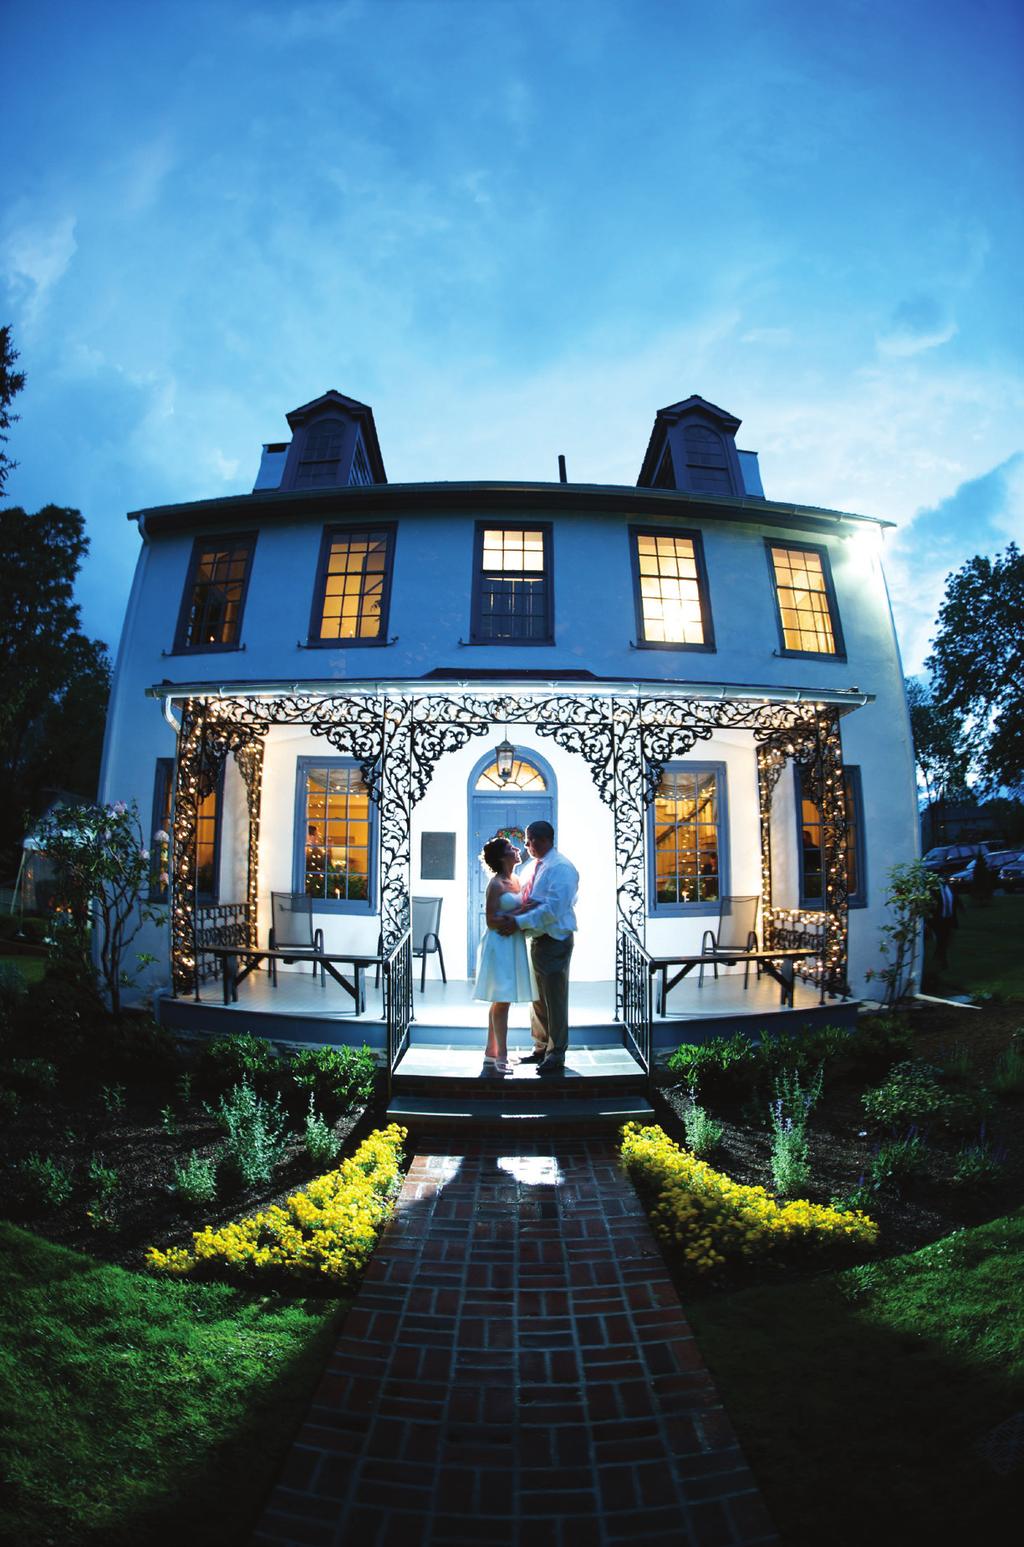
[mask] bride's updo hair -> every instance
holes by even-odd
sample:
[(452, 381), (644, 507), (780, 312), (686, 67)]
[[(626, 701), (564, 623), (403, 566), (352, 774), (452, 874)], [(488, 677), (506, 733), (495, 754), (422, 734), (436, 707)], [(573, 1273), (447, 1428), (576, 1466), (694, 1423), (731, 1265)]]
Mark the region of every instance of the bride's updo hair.
[(494, 874), (500, 874), (502, 867), (502, 863), (506, 856), (507, 839), (496, 837), (484, 844), (482, 852), (484, 862)]

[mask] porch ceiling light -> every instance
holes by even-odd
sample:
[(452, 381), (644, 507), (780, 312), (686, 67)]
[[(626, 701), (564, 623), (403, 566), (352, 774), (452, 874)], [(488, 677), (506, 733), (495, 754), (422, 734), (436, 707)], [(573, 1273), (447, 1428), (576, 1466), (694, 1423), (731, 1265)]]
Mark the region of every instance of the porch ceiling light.
[(505, 737), (496, 750), (496, 764), (499, 777), (503, 783), (508, 781), (511, 776), (515, 757), (515, 748)]

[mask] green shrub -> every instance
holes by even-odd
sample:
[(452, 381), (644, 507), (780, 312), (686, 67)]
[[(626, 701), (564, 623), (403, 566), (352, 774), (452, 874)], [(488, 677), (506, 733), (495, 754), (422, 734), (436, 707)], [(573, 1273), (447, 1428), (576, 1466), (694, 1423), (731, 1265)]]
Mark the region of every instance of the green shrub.
[(259, 1096), (247, 1081), (242, 1081), (221, 1098), (216, 1114), (227, 1136), (221, 1156), (221, 1163), (227, 1183), (239, 1183), (246, 1187), (271, 1181), (275, 1166), (286, 1150), (285, 1116), (278, 1096), (271, 1103)]
[(883, 1073), (901, 1060), (905, 1060), (913, 1051), (913, 1037), (909, 1026), (901, 1017), (889, 1015), (861, 1017), (855, 1028), (848, 1036), (844, 1051), (853, 1064), (866, 1074)]
[(910, 1060), (896, 1065), (882, 1085), (865, 1093), (863, 1103), (869, 1119), (879, 1125), (896, 1129), (917, 1126), (927, 1128), (939, 1126), (953, 1133), (970, 1131), (986, 1116), (991, 1103), (984, 1090), (952, 1090), (943, 1086), (941, 1069), (922, 1060)]
[(57, 1067), (52, 1061), (41, 1058), (11, 1058), (4, 1068), (4, 1083), (20, 1094), (29, 1097), (46, 1094), (54, 1090), (57, 1084)]
[(875, 1192), (884, 1191), (900, 1193), (906, 1185), (918, 1179), (927, 1172), (929, 1164), (928, 1150), (923, 1140), (913, 1129), (902, 1138), (893, 1138), (880, 1144), (871, 1159), (867, 1181), (870, 1188)]
[(1016, 1098), (1024, 1095), (1024, 1049), (1016, 1039), (1020, 1034), (1018, 1033), (1007, 1049), (1002, 1053), (993, 1070), (991, 1081), (992, 1089), (1001, 1097), (1008, 1099)]
[(86, 1170), (90, 1191), (90, 1202), (86, 1212), (93, 1229), (113, 1229), (117, 1225), (113, 1204), (114, 1197), (120, 1184), (120, 1175), (115, 1168), (107, 1166), (100, 1157), (92, 1157)]
[(955, 1163), (952, 1180), (958, 1186), (968, 1188), (984, 1188), (992, 1186), (1001, 1179), (1005, 1169), (1006, 1151), (991, 1144), (982, 1125), (977, 1142), (965, 1145), (960, 1150)]
[(689, 1102), (683, 1114), (683, 1120), (687, 1145), (690, 1152), (699, 1158), (704, 1159), (711, 1155), (718, 1149), (724, 1132), (723, 1125), (711, 1117), (704, 1107), (695, 1100), (695, 1093), (692, 1089), (689, 1094)]
[(309, 1098), (309, 1109), (306, 1115), (304, 1129), (304, 1140), (307, 1154), (312, 1164), (318, 1167), (328, 1167), (333, 1164), (339, 1152), (340, 1144), (337, 1135), (315, 1109), (312, 1091)]
[(112, 1119), (119, 1117), (123, 1114), (126, 1104), (126, 1089), (123, 1084), (101, 1085), (99, 1093), (99, 1100), (107, 1116)]
[(244, 1081), (265, 1095), (279, 1089), (285, 1065), (270, 1043), (263, 1038), (243, 1032), (213, 1039), (202, 1051), (200, 1065), (203, 1078), (216, 1090), (226, 1091)]
[(700, 1044), (682, 1044), (668, 1059), (668, 1068), (681, 1076), (681, 1082), (700, 1097), (744, 1094), (753, 1088), (758, 1072), (758, 1054), (754, 1043), (745, 1034), (737, 1032), (730, 1038), (715, 1038)]
[(217, 1196), (216, 1160), (201, 1158), (194, 1149), (184, 1164), (174, 1163), (171, 1191), (185, 1208), (189, 1208), (213, 1202)]
[(974, 1064), (969, 1047), (961, 1042), (954, 1044), (942, 1053), (940, 1067), (945, 1078), (965, 1083), (970, 1081), (974, 1073)]
[(851, 1034), (843, 1027), (827, 1026), (795, 1034), (762, 1034), (758, 1054), (763, 1068), (771, 1079), (779, 1072), (790, 1070), (801, 1073), (813, 1067), (826, 1065), (847, 1055)]
[(310, 1094), (319, 1110), (338, 1114), (368, 1102), (372, 1097), (376, 1076), (376, 1061), (369, 1047), (365, 1045), (361, 1049), (345, 1046), (338, 1048), (325, 1046), (302, 1049), (291, 1060), (289, 1071), (292, 1080), (300, 1092)]
[(51, 1157), (32, 1153), (20, 1163), (19, 1170), (25, 1195), (29, 1204), (47, 1211), (56, 1211), (69, 1201), (74, 1187), (70, 1172)]

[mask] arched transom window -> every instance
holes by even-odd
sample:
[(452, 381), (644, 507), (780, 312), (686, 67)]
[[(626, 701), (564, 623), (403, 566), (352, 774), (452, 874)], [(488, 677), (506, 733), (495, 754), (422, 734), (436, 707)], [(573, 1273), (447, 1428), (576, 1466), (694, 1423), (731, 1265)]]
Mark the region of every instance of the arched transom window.
[(509, 778), (502, 779), (499, 773), (497, 762), (493, 761), (485, 767), (478, 777), (475, 787), (476, 791), (487, 792), (510, 790), (544, 792), (547, 786), (545, 778), (538, 768), (531, 763), (515, 757)]

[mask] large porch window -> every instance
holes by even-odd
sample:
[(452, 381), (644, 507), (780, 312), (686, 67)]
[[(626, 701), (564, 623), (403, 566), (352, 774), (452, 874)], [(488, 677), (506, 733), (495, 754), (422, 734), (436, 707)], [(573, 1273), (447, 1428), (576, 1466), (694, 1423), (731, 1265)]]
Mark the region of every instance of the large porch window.
[[(820, 808), (806, 791), (801, 771), (796, 769), (799, 820), (800, 906), (807, 909), (819, 909), (823, 906), (824, 890), (824, 859)], [(866, 906), (865, 865), (863, 850), (863, 824), (860, 770), (856, 765), (846, 765), (843, 771), (847, 830), (847, 900), (849, 906)]]
[(724, 836), (725, 764), (670, 765), (665, 768), (651, 812), (650, 843), (650, 911), (660, 913), (709, 912), (716, 910), (720, 898), (727, 890)]
[(299, 758), (297, 774), (295, 856), (293, 891), (314, 897), (315, 905), (329, 911), (369, 911), (374, 897), (374, 843), (369, 794), (357, 764), (346, 760)]

